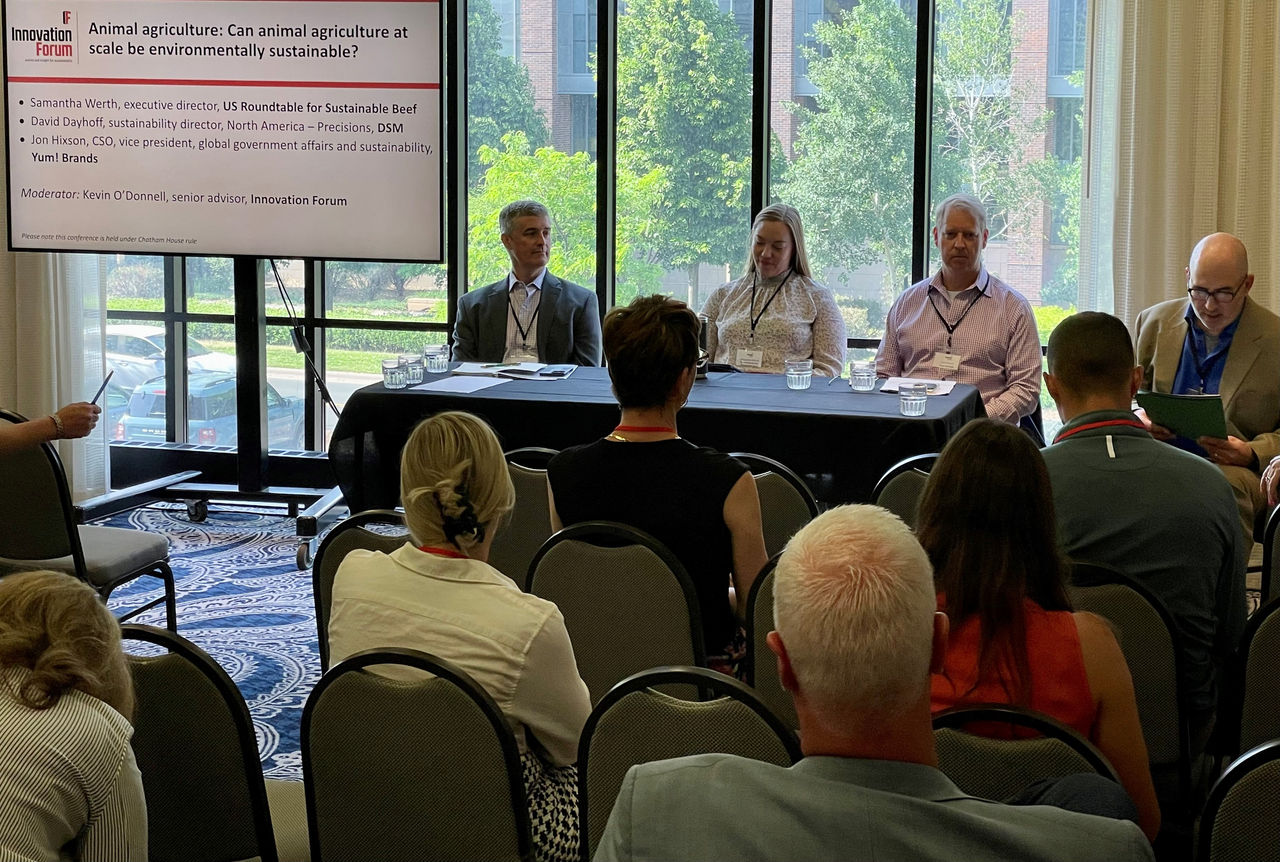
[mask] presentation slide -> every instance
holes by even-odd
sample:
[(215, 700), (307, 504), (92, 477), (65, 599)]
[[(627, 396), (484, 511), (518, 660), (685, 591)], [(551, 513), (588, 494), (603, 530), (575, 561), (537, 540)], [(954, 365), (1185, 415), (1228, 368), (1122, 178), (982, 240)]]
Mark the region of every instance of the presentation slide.
[(11, 249), (439, 261), (442, 253), (441, 62), (440, 3), (421, 0), (322, 2), (315, 0), (37, 0), (4, 0), (6, 111), (8, 151), (9, 239)]

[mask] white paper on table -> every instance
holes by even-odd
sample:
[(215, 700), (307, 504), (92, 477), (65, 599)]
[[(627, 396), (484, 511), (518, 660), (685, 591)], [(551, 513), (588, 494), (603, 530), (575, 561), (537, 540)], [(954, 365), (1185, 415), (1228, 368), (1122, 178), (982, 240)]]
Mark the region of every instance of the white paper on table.
[(509, 382), (508, 378), (483, 377), (478, 376), (452, 376), (411, 387), (412, 389), (437, 392), (470, 393)]
[(953, 389), (956, 381), (949, 381), (923, 378), (889, 377), (881, 387), (880, 392), (896, 393), (900, 384), (907, 383), (925, 383), (928, 395), (948, 395)]
[(453, 375), (468, 376), (476, 375), (481, 376), (507, 376), (519, 379), (523, 379), (536, 377), (538, 372), (548, 366), (544, 364), (535, 362), (501, 363), (464, 362), (451, 371)]

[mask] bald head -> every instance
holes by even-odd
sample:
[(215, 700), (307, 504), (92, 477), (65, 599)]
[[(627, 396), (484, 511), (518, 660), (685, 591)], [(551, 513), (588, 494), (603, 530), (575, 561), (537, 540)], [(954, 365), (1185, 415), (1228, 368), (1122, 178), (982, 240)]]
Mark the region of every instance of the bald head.
[(1186, 272), (1193, 310), (1200, 327), (1210, 335), (1218, 335), (1240, 316), (1254, 279), (1249, 273), (1247, 251), (1243, 243), (1231, 234), (1220, 232), (1206, 236), (1198, 242), (1192, 252)]

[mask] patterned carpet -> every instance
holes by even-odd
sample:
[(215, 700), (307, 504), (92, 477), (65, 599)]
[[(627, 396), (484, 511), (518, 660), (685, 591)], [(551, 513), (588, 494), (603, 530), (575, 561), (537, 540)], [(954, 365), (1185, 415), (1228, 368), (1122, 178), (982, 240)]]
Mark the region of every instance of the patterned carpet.
[[(209, 652), (238, 684), (251, 710), (266, 777), (300, 780), (299, 729), (303, 704), (320, 676), (310, 571), (297, 571), (295, 523), (282, 512), (213, 508), (204, 523), (190, 523), (182, 506), (138, 509), (97, 523), (101, 525), (142, 529), (169, 537), (171, 562), (176, 578), (179, 633)], [(142, 578), (116, 591), (108, 604), (118, 613), (162, 594), (154, 578)], [(164, 626), (163, 609), (154, 609), (132, 621)]]

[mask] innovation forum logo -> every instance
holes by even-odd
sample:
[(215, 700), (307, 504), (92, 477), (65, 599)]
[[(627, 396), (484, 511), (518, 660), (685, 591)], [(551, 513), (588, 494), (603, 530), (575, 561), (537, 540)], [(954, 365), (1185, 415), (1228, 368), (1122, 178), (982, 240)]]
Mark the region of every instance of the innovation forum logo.
[(23, 58), (24, 62), (74, 62), (74, 11), (64, 10), (58, 13), (61, 20), (54, 25), (41, 29), (10, 27), (9, 38), (11, 43), (29, 43), (31, 47), (29, 54)]

